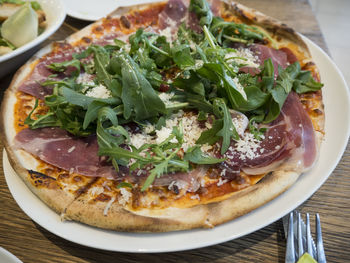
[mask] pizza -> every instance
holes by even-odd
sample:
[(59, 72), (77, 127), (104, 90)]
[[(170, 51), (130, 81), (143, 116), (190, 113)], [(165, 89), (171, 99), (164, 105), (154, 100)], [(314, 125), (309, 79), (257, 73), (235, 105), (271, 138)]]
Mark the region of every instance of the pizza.
[(171, 0), (163, 2), (119, 8), (108, 16), (92, 24), (62, 41), (53, 43), (40, 51), (17, 72), (3, 99), (1, 113), (1, 134), (12, 166), (33, 193), (59, 214), (63, 220), (73, 220), (104, 229), (135, 232), (160, 232), (213, 227), (243, 215), (263, 205), (284, 192), (306, 171), (315, 163), (324, 132), (324, 111), (319, 73), (301, 36), (285, 25), (257, 11), (231, 1)]

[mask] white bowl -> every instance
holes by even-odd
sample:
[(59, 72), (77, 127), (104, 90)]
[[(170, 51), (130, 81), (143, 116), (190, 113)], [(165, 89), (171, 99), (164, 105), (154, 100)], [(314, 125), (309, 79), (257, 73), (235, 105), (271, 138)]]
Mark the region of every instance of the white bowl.
[(33, 40), (9, 53), (4, 55), (0, 56), (0, 78), (13, 70), (17, 68), (33, 54), (41, 43), (50, 36), (60, 27), (64, 20), (66, 15), (65, 9), (62, 0), (37, 0), (40, 4), (46, 16), (47, 25), (43, 33)]

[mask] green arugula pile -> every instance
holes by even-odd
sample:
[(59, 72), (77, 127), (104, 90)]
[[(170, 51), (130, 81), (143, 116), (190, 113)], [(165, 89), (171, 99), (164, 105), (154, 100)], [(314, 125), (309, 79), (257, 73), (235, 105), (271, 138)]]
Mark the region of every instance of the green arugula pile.
[[(156, 178), (167, 172), (188, 171), (196, 165), (220, 163), (225, 160), (211, 157), (202, 152), (200, 146), (207, 143), (212, 145), (218, 141), (222, 142), (221, 155), (226, 152), (232, 140), (238, 140), (239, 136), (233, 124), (229, 109), (242, 112), (250, 118), (250, 131), (258, 138), (263, 131), (257, 129), (254, 123), (268, 123), (277, 118), (288, 94), (293, 90), (298, 93), (311, 92), (319, 89), (323, 86), (312, 78), (311, 72), (301, 70), (298, 61), (285, 69), (279, 68), (279, 76), (274, 80), (274, 67), (271, 59), (265, 61), (260, 73), (254, 76), (239, 72), (239, 68), (243, 65), (227, 59), (225, 55), (235, 53), (235, 49), (229, 48), (231, 42), (251, 43), (271, 40), (267, 35), (255, 27), (225, 21), (213, 15), (207, 2), (203, 0), (191, 0), (190, 9), (196, 13), (204, 34), (193, 32), (183, 24), (179, 26), (177, 38), (171, 43), (163, 36), (138, 29), (129, 39), (129, 45), (116, 39), (114, 45), (100, 46), (92, 45), (80, 54), (74, 54), (71, 61), (51, 64), (49, 68), (55, 72), (64, 72), (69, 66), (75, 69), (71, 77), (60, 81), (48, 80), (41, 84), (53, 86), (53, 94), (45, 98), (45, 103), (49, 108), (47, 113), (40, 116), (32, 117), (37, 105), (25, 121), (32, 129), (51, 126), (59, 127), (77, 136), (86, 136), (96, 133), (99, 146), (99, 155), (108, 156), (116, 169), (121, 165), (130, 167), (130, 171), (149, 168), (149, 174), (142, 188), (147, 189)], [(159, 144), (144, 144), (138, 149), (131, 145), (129, 135), (123, 125), (134, 122), (141, 127), (148, 123), (154, 124), (158, 130), (164, 125), (166, 118), (180, 109), (198, 111), (198, 120), (206, 120), (208, 114), (213, 120), (212, 128), (202, 132), (196, 146), (189, 149), (182, 156), (178, 153), (182, 148), (183, 136), (181, 127), (174, 127), (170, 137)], [(108, 98), (96, 98), (86, 96), (86, 91), (100, 85), (106, 86), (112, 96)], [(166, 106), (159, 97), (161, 86), (167, 86), (174, 95), (172, 103)], [(76, 83), (82, 67), (86, 73), (97, 75), (92, 84)], [(92, 55), (94, 59), (86, 64), (81, 61)], [(236, 86), (238, 81), (241, 87)]]

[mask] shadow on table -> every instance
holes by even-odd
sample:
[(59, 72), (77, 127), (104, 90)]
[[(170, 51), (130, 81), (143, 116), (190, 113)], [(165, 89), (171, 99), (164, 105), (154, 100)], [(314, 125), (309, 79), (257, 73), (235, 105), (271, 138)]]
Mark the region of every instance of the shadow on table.
[[(203, 248), (179, 252), (161, 253), (154, 253), (150, 254), (144, 253), (132, 253), (112, 252), (100, 250), (79, 245), (56, 236), (35, 223), (36, 228), (49, 240), (54, 244), (73, 256), (91, 263), (132, 262), (211, 262), (215, 261), (220, 262), (241, 262), (242, 257), (246, 257), (247, 262), (254, 262), (253, 259), (257, 262), (262, 262), (271, 253), (278, 256), (278, 262), (284, 262), (285, 250), (285, 241), (283, 231), (282, 221), (280, 220), (270, 225), (253, 233), (238, 239), (212, 246)], [(274, 245), (270, 247), (266, 244), (266, 253), (262, 254), (257, 252), (254, 247), (259, 243), (269, 239), (275, 233), (277, 233)]]
[(3, 95), (5, 91), (9, 86), (11, 82), (13, 75), (13, 73), (9, 74), (1, 78), (0, 79), (0, 102), (2, 101)]

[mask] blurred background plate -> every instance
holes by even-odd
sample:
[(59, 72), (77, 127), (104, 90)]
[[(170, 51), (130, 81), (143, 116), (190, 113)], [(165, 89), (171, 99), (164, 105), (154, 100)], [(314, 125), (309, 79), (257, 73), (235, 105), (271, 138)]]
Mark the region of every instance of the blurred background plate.
[(66, 15), (64, 5), (62, 0), (37, 0), (40, 4), (46, 16), (47, 25), (43, 33), (33, 40), (9, 53), (2, 56), (0, 56), (0, 78), (12, 71), (16, 69), (27, 60), (35, 53), (39, 47), (39, 44), (49, 37), (60, 27), (64, 20)]
[(64, 0), (68, 15), (75, 18), (88, 21), (95, 21), (107, 15), (120, 6), (128, 6), (143, 3), (156, 2), (158, 1), (152, 0), (95, 0)]

